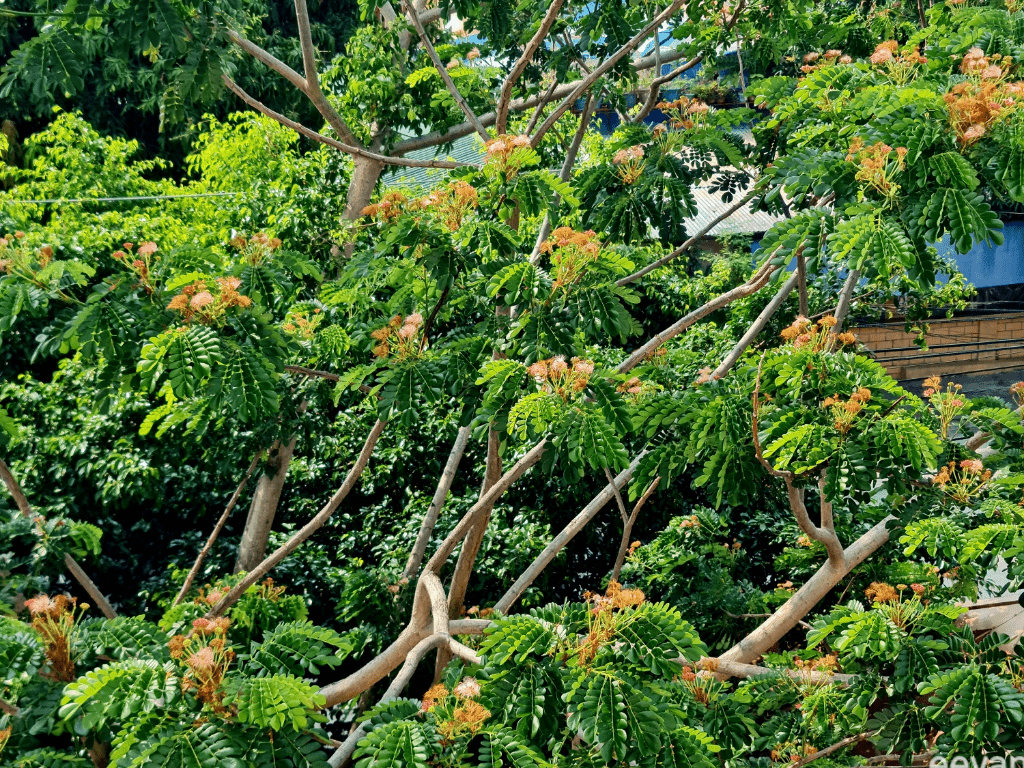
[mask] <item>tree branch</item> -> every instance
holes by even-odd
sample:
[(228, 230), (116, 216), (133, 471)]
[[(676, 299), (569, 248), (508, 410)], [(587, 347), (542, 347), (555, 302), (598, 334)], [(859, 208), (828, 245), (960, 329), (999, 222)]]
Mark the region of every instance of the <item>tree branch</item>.
[(835, 316), (837, 322), (833, 328), (832, 333), (838, 334), (849, 311), (852, 300), (852, 294), (854, 289), (858, 283), (860, 278), (860, 274), (858, 270), (851, 270), (840, 294)]
[(457, 437), (449, 455), (447, 462), (421, 526), (414, 546), (410, 554), (403, 573), (403, 578), (412, 579), (419, 570), (437, 520), (453, 482), (458, 466), (465, 451), (472, 428), (467, 426), (459, 429)]
[(344, 143), (323, 135), (270, 109), (243, 90), (236, 82), (224, 74), (222, 78), (227, 87), (248, 105), (280, 123), (306, 137), (349, 154), (389, 165), (452, 169), (465, 166), (478, 167), (470, 163), (434, 160), (416, 160), (378, 154), (353, 145)]
[(784, 478), (791, 508), (801, 529), (809, 538), (822, 544), (826, 549), (829, 561), (836, 569), (844, 567), (844, 550), (842, 545), (834, 531), (817, 527), (811, 521), (804, 500), (804, 491), (795, 487), (791, 474)]
[[(448, 128), (445, 132), (435, 131), (399, 142), (392, 150), (392, 156), (402, 155), (409, 152), (450, 143), (474, 132), (474, 126), (467, 121)], [(570, 82), (557, 85), (545, 93), (513, 100), (510, 104), (510, 112), (544, 106), (552, 101), (565, 97), (575, 90), (577, 82)], [(651, 56), (638, 59), (633, 62), (634, 71), (640, 72), (655, 66), (655, 58)], [(485, 126), (494, 125), (497, 113), (490, 111), (479, 116), (479, 121)], [(684, 53), (680, 51), (670, 51), (662, 55), (666, 63), (683, 58)]]
[(574, 89), (544, 121), (531, 138), (531, 144), (535, 149), (544, 135), (574, 102), (592, 86), (594, 82), (612, 68), (627, 54), (659, 27), (682, 7), (684, 0), (673, 0), (673, 2), (660, 13), (637, 34), (610, 56), (581, 81), (577, 83)]
[[(418, 642), (408, 653), (400, 671), (381, 699), (380, 703), (384, 703), (398, 697), (408, 684), (422, 659), (434, 648), (447, 644), (451, 638), (445, 635), (433, 634)], [(364, 723), (350, 733), (342, 745), (333, 753), (328, 762), (332, 768), (339, 768), (349, 762), (356, 749), (357, 744), (367, 734)]]
[[(844, 566), (838, 569), (830, 560), (825, 562), (813, 576), (781, 607), (755, 630), (719, 657), (720, 661), (731, 661), (749, 663), (761, 655), (776, 643), (815, 607), (822, 598), (852, 570), (889, 540), (887, 524), (895, 518), (889, 516), (879, 522), (847, 548), (844, 552)], [(726, 677), (732, 674), (723, 669), (720, 673)]]
[[(558, 177), (564, 182), (568, 182), (580, 148), (587, 132), (597, 100), (596, 95), (590, 93), (581, 114), (579, 125), (573, 139), (568, 149)], [(545, 214), (529, 261), (535, 264), (539, 262), (541, 254), (541, 246), (548, 237), (552, 229), (551, 214), (550, 208)]]
[(715, 370), (712, 374), (712, 378), (723, 378), (739, 359), (742, 354), (756, 338), (764, 327), (794, 289), (799, 276), (794, 272), (746, 332), (730, 353)]
[(263, 454), (262, 448), (255, 455), (246, 473), (230, 498), (226, 507), (210, 535), (206, 543), (198, 555), (171, 607), (179, 605), (190, 589), (195, 578), (198, 574), (207, 555), (226, 523), (240, 496)]
[(493, 506), (499, 497), (530, 468), (540, 461), (546, 446), (546, 440), (542, 440), (529, 451), (492, 486), (467, 512), (442, 543), (426, 565), (426, 569), (437, 572), (450, 556), (458, 544), (468, 533), (482, 511)]
[(735, 203), (677, 248), (667, 255), (648, 265), (629, 276), (616, 281), (616, 286), (624, 286), (636, 281), (658, 268), (680, 256), (695, 245), (711, 231), (717, 225), (737, 212), (758, 193), (756, 186), (740, 200)]
[[(652, 82), (648, 94), (640, 111), (632, 122), (639, 124), (653, 110), (659, 99), (661, 86), (675, 79), (703, 61), (704, 55), (699, 54), (676, 69), (662, 75), (660, 71), (660, 61), (658, 67), (658, 75)], [(736, 23), (744, 7), (746, 0), (741, 0), (731, 18), (726, 25), (725, 30), (727, 34)]]
[(558, 80), (552, 77), (552, 81), (544, 95), (538, 103), (526, 127), (526, 134), (530, 135), (533, 131), (543, 112), (544, 107), (550, 102), (553, 93), (558, 84)]
[(856, 675), (809, 670), (769, 668), (717, 658), (709, 657), (700, 660), (696, 665), (699, 669), (716, 673), (723, 676), (744, 678), (755, 677), (769, 677), (782, 675), (803, 683), (820, 684), (835, 682), (845, 684), (855, 679)]
[[(107, 599), (99, 590), (73, 557), (65, 552), (64, 559), (65, 567), (84, 589), (107, 619), (116, 618), (117, 614)], [(22, 489), (4, 460), (0, 457), (0, 478), (15, 501), (23, 517), (33, 519), (33, 511)], [(35, 520), (37, 527), (41, 530), (40, 518)]]
[(825, 757), (841, 749), (851, 745), (866, 740), (876, 732), (873, 730), (863, 732), (846, 738), (823, 749), (806, 756), (791, 764), (788, 768), (800, 768), (823, 757)]
[[(624, 519), (623, 533), (611, 576), (611, 581), (618, 581), (621, 570), (630, 545), (631, 532), (640, 510), (655, 490), (660, 482), (660, 475), (652, 481), (637, 502), (628, 519)], [(617, 491), (617, 497), (622, 500)]]
[(386, 423), (378, 419), (371, 430), (355, 463), (340, 488), (314, 518), (293, 535), (290, 539), (251, 571), (216, 604), (207, 614), (208, 618), (219, 616), (239, 599), (244, 592), (263, 577), (325, 523), (336, 510), (354, 487), (366, 466)]
[(627, 468), (614, 478), (614, 482), (606, 485), (562, 531), (552, 540), (500, 599), (495, 606), (496, 611), (505, 614), (554, 558), (590, 521), (613, 497), (614, 493), (628, 482), (644, 454), (642, 451), (630, 464)]
[(689, 313), (665, 330), (655, 336), (636, 350), (615, 369), (619, 373), (627, 372), (653, 354), (657, 348), (681, 333), (696, 322), (717, 310), (741, 298), (751, 295), (765, 286), (776, 269), (769, 258), (745, 283), (724, 293)]
[(500, 135), (506, 133), (509, 108), (513, 87), (523, 73), (547, 35), (558, 16), (564, 0), (553, 0), (541, 22), (537, 31), (527, 44), (522, 54), (504, 80), (501, 87), (496, 112), (496, 133)]
[(428, 37), (414, 5), (407, 1), (406, 6), (408, 16), (413, 23), (423, 45), (440, 76), (455, 101), (466, 116), (469, 122), (480, 136), (485, 143), (491, 138), (477, 116), (456, 87), (447, 69), (440, 59)]
[(614, 478), (609, 468), (605, 467), (604, 472), (610, 486), (612, 486), (614, 494), (623, 524), (626, 524), (629, 518), (629, 515), (626, 510), (625, 504), (619, 489), (614, 482)]

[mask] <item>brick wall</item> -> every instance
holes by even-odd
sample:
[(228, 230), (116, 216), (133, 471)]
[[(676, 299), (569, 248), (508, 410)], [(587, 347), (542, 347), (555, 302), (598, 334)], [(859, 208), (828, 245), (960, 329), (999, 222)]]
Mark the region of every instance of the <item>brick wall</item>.
[(887, 369), (893, 377), (902, 380), (923, 378), (933, 375), (950, 375), (1024, 366), (1024, 311), (963, 318), (935, 320), (930, 323), (930, 331), (927, 336), (928, 350), (922, 350), (914, 345), (914, 335), (905, 333), (903, 322), (865, 325), (852, 329), (859, 339)]

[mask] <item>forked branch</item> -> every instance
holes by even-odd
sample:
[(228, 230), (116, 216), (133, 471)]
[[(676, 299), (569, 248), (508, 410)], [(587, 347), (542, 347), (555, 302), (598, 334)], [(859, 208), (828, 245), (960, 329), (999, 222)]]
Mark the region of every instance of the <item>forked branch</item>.
[(834, 567), (840, 569), (845, 566), (845, 556), (843, 547), (834, 530), (831, 503), (827, 501), (824, 490), (825, 476), (822, 470), (819, 486), (821, 497), (821, 526), (815, 526), (812, 522), (806, 507), (804, 489), (796, 487), (795, 482), (799, 477), (791, 471), (775, 469), (764, 456), (759, 433), (759, 402), (762, 368), (764, 359), (763, 354), (758, 366), (753, 396), (752, 437), (756, 458), (772, 476), (783, 479), (786, 485), (789, 503), (800, 528), (810, 539), (822, 544), (826, 549), (829, 561)]
[(654, 18), (638, 33), (628, 41), (579, 82), (569, 95), (548, 115), (531, 138), (532, 145), (535, 149), (545, 134), (570, 107), (579, 98), (601, 77), (666, 21), (674, 15), (684, 4), (683, 0), (673, 0), (673, 2)]
[(269, 108), (250, 95), (226, 74), (221, 77), (227, 87), (249, 106), (270, 117), (282, 125), (289, 128), (306, 137), (351, 155), (389, 165), (452, 169), (466, 166), (477, 167), (473, 164), (460, 162), (436, 160), (419, 160), (378, 154), (325, 136)]
[(553, 0), (544, 16), (537, 31), (526, 45), (523, 52), (503, 82), (500, 91), (496, 112), (495, 128), (498, 135), (506, 133), (509, 108), (513, 87), (519, 79), (548, 34), (558, 15), (563, 4), (564, 0)]
[(424, 28), (423, 24), (413, 3), (405, 2), (407, 13), (415, 28), (425, 49), (449, 92), (457, 104), (466, 116), (469, 122), (480, 136), (485, 143), (491, 138), (477, 116), (454, 83), (446, 67), (441, 61)]

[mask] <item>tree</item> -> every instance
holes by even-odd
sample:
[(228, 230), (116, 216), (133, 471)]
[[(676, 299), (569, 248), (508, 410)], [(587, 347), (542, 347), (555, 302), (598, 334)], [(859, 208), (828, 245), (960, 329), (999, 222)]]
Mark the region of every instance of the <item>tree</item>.
[[(744, 703), (772, 700), (781, 720), (763, 723), (782, 753), (818, 758), (866, 738), (909, 759), (943, 729), (945, 747), (979, 753), (994, 748), (1020, 719), (1019, 696), (988, 646), (954, 630), (960, 610), (927, 559), (906, 564), (917, 580), (902, 590), (878, 581), (867, 588), (876, 606), (838, 605), (807, 637), (810, 647), (841, 634), (807, 679), (817, 683), (836, 661), (853, 670), (867, 660), (911, 673), (930, 702), (924, 711), (909, 685), (826, 678), (826, 693), (758, 692), (756, 681), (726, 696), (707, 676), (763, 675), (748, 663), (767, 652), (898, 530), (906, 557), (923, 550), (940, 564), (961, 569), (948, 580), (973, 590), (992, 557), (1017, 554), (1019, 481), (991, 470), (1016, 467), (1021, 411), (988, 403), (974, 408), (935, 381), (923, 402), (898, 386), (842, 331), (860, 278), (877, 285), (903, 277), (926, 291), (935, 278), (934, 242), (948, 234), (958, 249), (999, 236), (1000, 222), (986, 200), (1016, 199), (1015, 140), (1022, 92), (1007, 54), (1017, 47), (1015, 11), (937, 7), (930, 12), (932, 25), (904, 45), (884, 40), (865, 63), (846, 60), (840, 50), (808, 53), (800, 77), (765, 78), (752, 89), (771, 112), (757, 123), (754, 148), (716, 134), (738, 120), (698, 102), (674, 102), (673, 130), (630, 124), (590, 157), (574, 188), (572, 171), (591, 116), (585, 106), (559, 175), (545, 168), (538, 149), (564, 101), (529, 133), (488, 137), (483, 166), (459, 168), (424, 198), (392, 190), (364, 208), (341, 280), (311, 303), (304, 292), (323, 276), (267, 234), (236, 238), (233, 253), (200, 272), (177, 251), (159, 259), (156, 242), (115, 254), (113, 275), (95, 280), (95, 266), (16, 239), (5, 243), (4, 300), (54, 317), (41, 350), (74, 349), (97, 360), (108, 381), (162, 393), (149, 424), (207, 429), (226, 407), (240, 424), (287, 421), (301, 401), (284, 374), (336, 381), (338, 397), (371, 404), (377, 417), (341, 487), (313, 519), (247, 573), (194, 602), (215, 623), (331, 517), (354, 488), (390, 424), (412, 421), (431, 406), (459, 407), (460, 431), (433, 499), (440, 509), (474, 427), (489, 446), (481, 495), (427, 557), (437, 510), (424, 515), (424, 542), (407, 565), (412, 603), (408, 624), (395, 641), (364, 666), (295, 704), (279, 689), (281, 717), (251, 720), (281, 730), (293, 712), (350, 701), (399, 669), (379, 704), (333, 754), (334, 765), (358, 756), (369, 766), (397, 756), (419, 766), (458, 757), (479, 736), (491, 758), (503, 751), (514, 761), (574, 761), (571, 743), (584, 744), (604, 761), (704, 760), (718, 747), (732, 760), (747, 754), (743, 734), (757, 729)], [(625, 516), (624, 487), (636, 498), (665, 489), (690, 464), (720, 502), (775, 479), (781, 481), (816, 570), (763, 624), (716, 658), (702, 659), (703, 649), (683, 618), (616, 584), (583, 606), (509, 617), (520, 596), (570, 540), (613, 500)], [(659, 206), (685, 198), (684, 186), (705, 179), (726, 186), (758, 159), (767, 163), (754, 192), (760, 204), (791, 213), (766, 236), (748, 280), (701, 305), (635, 348), (637, 283), (685, 253), (704, 232), (637, 264), (630, 243), (661, 237)], [(561, 474), (575, 484), (597, 474), (603, 487), (494, 604), (497, 620), (461, 619), (462, 601), (476, 555), (472, 550), (496, 500), (530, 470)], [(777, 290), (715, 369), (690, 382), (684, 370), (658, 365), (660, 348), (715, 311), (770, 286)], [(818, 322), (799, 316), (782, 331), (783, 345), (752, 354), (749, 349), (807, 276), (847, 274)], [(423, 657), (437, 648), (439, 683), (456, 657), (472, 672), (459, 685), (451, 678), (419, 707), (398, 700)], [(244, 704), (225, 716), (209, 696), (201, 702), (224, 734), (248, 722)], [(953, 417), (969, 419), (981, 433), (965, 447), (948, 440)], [(777, 737), (797, 701), (808, 716), (799, 739)], [(198, 732), (181, 717), (171, 738), (219, 745), (221, 736)], [(340, 310), (379, 294), (382, 305), (349, 322)], [(887, 721), (869, 725), (868, 713), (883, 691), (893, 711)], [(91, 684), (79, 680), (64, 691), (68, 718)], [(832, 747), (808, 753), (811, 736), (847, 731)], [(580, 83), (585, 83), (638, 44), (633, 36)], [(341, 140), (367, 167), (385, 162)], [(319, 85), (308, 68), (301, 87), (316, 101)], [(323, 346), (342, 331), (352, 343), (342, 352)], [(446, 591), (441, 570), (463, 544)], [(123, 731), (114, 749), (133, 750), (137, 735)], [(972, 452), (987, 441), (998, 450), (986, 463)], [(449, 71), (421, 36), (440, 79)], [(781, 282), (784, 265), (800, 257), (805, 265)], [(478, 650), (455, 638), (488, 633)], [(473, 111), (447, 75), (452, 101)], [(507, 470), (497, 462), (503, 446), (517, 458)], [(166, 737), (145, 734), (146, 749), (159, 750)], [(839, 719), (844, 687), (855, 704)], [(968, 665), (937, 655), (953, 648)], [(503, 700), (511, 703), (482, 735)], [(676, 673), (684, 685), (665, 694)]]

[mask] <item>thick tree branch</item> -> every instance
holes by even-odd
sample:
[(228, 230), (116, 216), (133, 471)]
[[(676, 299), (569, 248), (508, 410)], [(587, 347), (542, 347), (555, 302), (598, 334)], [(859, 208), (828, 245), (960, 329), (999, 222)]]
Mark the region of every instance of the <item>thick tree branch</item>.
[(638, 33), (579, 82), (570, 94), (546, 118), (533, 135), (531, 139), (532, 145), (535, 149), (545, 134), (554, 124), (596, 81), (613, 67), (625, 56), (662, 24), (674, 15), (683, 5), (683, 0), (674, 0)]
[(408, 167), (422, 167), (452, 169), (465, 166), (478, 167), (473, 164), (451, 161), (431, 160), (416, 160), (378, 154), (353, 145), (344, 143), (323, 135), (270, 109), (243, 90), (236, 82), (225, 74), (222, 78), (226, 86), (244, 102), (251, 107), (306, 137), (351, 155), (384, 164)]
[(633, 274), (616, 281), (616, 286), (624, 286), (636, 281), (658, 268), (680, 256), (695, 245), (711, 231), (717, 225), (737, 212), (751, 200), (759, 190), (755, 187), (748, 192), (744, 197), (732, 205), (677, 248), (667, 255), (648, 265)]
[[(448, 636), (440, 634), (432, 634), (418, 642), (408, 653), (399, 673), (389, 686), (387, 690), (381, 699), (380, 703), (384, 703), (398, 697), (408, 684), (420, 663), (430, 650), (447, 644), (451, 640)], [(366, 735), (365, 723), (351, 732), (342, 745), (333, 753), (328, 762), (332, 768), (339, 768), (349, 762), (359, 741)]]
[(204, 562), (206, 557), (226, 523), (228, 518), (236, 505), (239, 498), (263, 454), (261, 449), (255, 455), (247, 471), (229, 500), (225, 509), (217, 522), (206, 543), (199, 553), (182, 586), (171, 607), (179, 605), (189, 591)]
[(698, 321), (717, 310), (735, 301), (755, 293), (766, 285), (777, 267), (773, 266), (770, 257), (745, 283), (726, 292), (689, 313), (665, 330), (655, 336), (636, 350), (616, 368), (618, 373), (628, 372), (653, 354), (661, 346)]
[(403, 578), (410, 579), (417, 575), (438, 517), (452, 485), (458, 466), (465, 451), (472, 428), (467, 426), (459, 429), (457, 437), (449, 455), (447, 462), (421, 526), (415, 543), (403, 572)]
[(547, 36), (559, 13), (564, 0), (553, 0), (541, 22), (537, 31), (527, 44), (522, 54), (504, 80), (501, 87), (496, 112), (496, 133), (500, 135), (506, 133), (509, 108), (513, 87), (523, 73), (536, 52)]
[(416, 8), (409, 2), (405, 2), (407, 13), (417, 32), (423, 45), (446, 87), (475, 130), (485, 143), (491, 138), (475, 113), (455, 85), (446, 67), (441, 61), (425, 30)]
[(229, 39), (241, 49), (283, 77), (294, 86), (305, 94), (306, 91), (306, 81), (302, 75), (258, 45), (232, 29), (228, 34)]
[(713, 658), (703, 658), (695, 665), (702, 670), (718, 673), (723, 676), (740, 678), (786, 676), (798, 682), (811, 684), (840, 683), (847, 683), (855, 679), (856, 675), (810, 670), (768, 668), (755, 665)]
[(778, 310), (795, 287), (799, 276), (794, 272), (746, 332), (730, 353), (715, 370), (712, 374), (712, 378), (722, 378), (727, 374), (739, 359), (742, 354), (757, 337), (771, 318)]
[(552, 540), (494, 606), (496, 611), (505, 614), (540, 574), (554, 559), (557, 555), (590, 521), (614, 496), (615, 492), (629, 481), (644, 454), (641, 453), (610, 483), (603, 488), (565, 528)]
[(849, 311), (852, 301), (852, 297), (853, 291), (860, 279), (860, 274), (858, 270), (851, 270), (840, 294), (835, 316), (837, 322), (833, 328), (833, 333), (838, 334)]
[[(730, 661), (748, 663), (752, 662), (775, 644), (815, 607), (822, 598), (857, 566), (889, 540), (888, 523), (894, 519), (891, 515), (879, 522), (844, 551), (844, 568), (837, 568), (830, 560), (825, 562), (813, 576), (781, 607), (755, 630), (719, 657), (719, 661)], [(722, 668), (721, 674), (726, 677), (732, 674)]]
[(542, 440), (529, 451), (492, 486), (467, 512), (442, 543), (426, 565), (426, 569), (437, 572), (450, 556), (456, 547), (470, 531), (482, 511), (492, 507), (499, 497), (530, 468), (540, 461), (546, 446), (546, 440)]
[(342, 485), (318, 514), (297, 532), (285, 543), (253, 569), (212, 608), (207, 617), (219, 616), (239, 599), (244, 592), (263, 577), (325, 523), (337, 509), (356, 484), (366, 466), (386, 423), (378, 419), (371, 430), (355, 463)]

